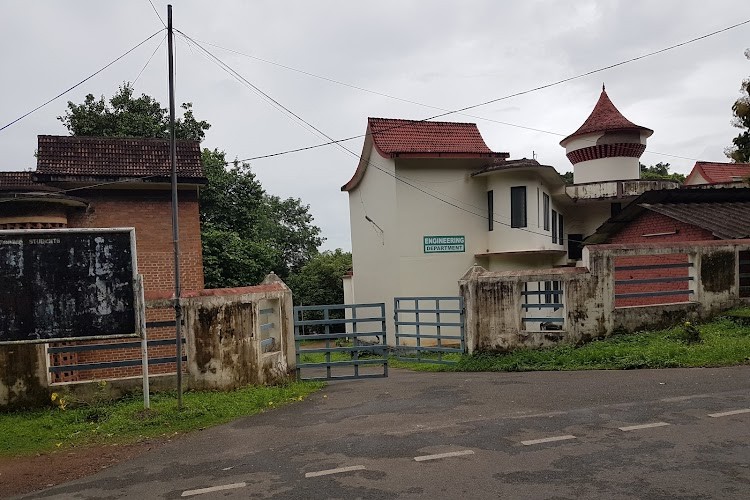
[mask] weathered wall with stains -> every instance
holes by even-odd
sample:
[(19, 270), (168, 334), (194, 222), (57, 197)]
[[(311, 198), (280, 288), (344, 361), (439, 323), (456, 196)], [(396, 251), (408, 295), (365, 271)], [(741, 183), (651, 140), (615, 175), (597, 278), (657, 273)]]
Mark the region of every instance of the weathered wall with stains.
[[(562, 342), (579, 343), (617, 333), (633, 332), (641, 329), (667, 327), (688, 319), (705, 318), (742, 303), (739, 292), (738, 252), (750, 249), (750, 240), (726, 240), (685, 243), (677, 242), (658, 244), (603, 245), (589, 246), (584, 249), (583, 267), (520, 271), (490, 272), (476, 265), (459, 281), (460, 293), (464, 296), (466, 311), (466, 338), (468, 351), (508, 351), (521, 347), (544, 347)], [(647, 255), (655, 256), (685, 253), (692, 263), (691, 274), (692, 291), (689, 302), (627, 307), (615, 307), (615, 282), (614, 263), (616, 258)], [(558, 282), (562, 285), (564, 306), (564, 321), (560, 330), (531, 330), (525, 327), (523, 301), (525, 285), (533, 282)]]
[(43, 344), (15, 344), (6, 346), (0, 350), (0, 407), (14, 408), (36, 406), (48, 403), (47, 379), (45, 357), (46, 352)]
[[(205, 290), (183, 301), (188, 358), (187, 363), (189, 388), (227, 390), (251, 384), (271, 384), (284, 381), (295, 366), (291, 290), (275, 275), (271, 273), (261, 285), (241, 289)], [(264, 337), (264, 325), (274, 325), (267, 330), (274, 332), (273, 336)]]
[[(186, 292), (182, 302), (185, 324), (187, 387), (194, 389), (228, 390), (251, 384), (272, 384), (286, 381), (295, 368), (295, 361), (292, 294), (290, 289), (274, 274), (270, 274), (259, 286)], [(50, 391), (45, 344), (17, 344), (6, 346), (0, 353), (0, 407), (38, 406), (48, 404)], [(140, 377), (112, 381), (107, 389), (112, 396), (139, 390)], [(67, 389), (83, 399), (93, 391), (90, 381), (79, 384), (66, 384)], [(163, 310), (171, 306), (172, 300), (166, 297), (147, 300), (147, 310)], [(171, 376), (158, 375), (151, 378), (153, 391), (166, 387), (174, 387)]]

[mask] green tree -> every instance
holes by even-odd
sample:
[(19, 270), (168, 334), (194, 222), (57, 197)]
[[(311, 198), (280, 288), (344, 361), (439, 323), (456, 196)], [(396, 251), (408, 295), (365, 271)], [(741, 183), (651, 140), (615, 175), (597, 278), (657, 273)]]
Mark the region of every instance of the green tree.
[[(744, 79), (740, 87), (741, 96), (735, 102), (732, 107), (733, 116), (732, 125), (744, 131), (732, 140), (733, 146), (725, 150), (725, 154), (735, 162), (750, 162), (750, 78)], [(750, 61), (750, 49), (746, 49), (745, 56)]]
[(572, 185), (574, 182), (574, 177), (573, 172), (568, 171), (563, 174), (561, 174), (561, 176), (567, 185)]
[(340, 249), (333, 251), (325, 251), (313, 257), (296, 273), (290, 276), (288, 283), (294, 294), (295, 304), (310, 305), (342, 304), (344, 300), (343, 284), (342, 279), (352, 265), (352, 256), (350, 252), (345, 252)]
[(640, 162), (640, 178), (643, 180), (668, 180), (683, 183), (686, 177), (684, 174), (676, 173), (670, 173), (670, 164), (660, 162), (655, 165), (647, 166)]
[(241, 286), (259, 283), (268, 272), (273, 271), (285, 281), (318, 253), (317, 249), (323, 241), (318, 227), (314, 225), (309, 206), (294, 198), (283, 199), (266, 193), (248, 164), (236, 162), (227, 167), (226, 156), (222, 151), (204, 149), (202, 153), (204, 172), (209, 182), (200, 192), (200, 207), (203, 247), (205, 282), (208, 288)]
[[(293, 273), (299, 270), (318, 253), (317, 249), (323, 240), (307, 205), (294, 198), (283, 199), (266, 193), (247, 163), (228, 163), (224, 151), (203, 149), (202, 162), (208, 184), (200, 190), (200, 211), (205, 281), (207, 288), (245, 286), (259, 283), (269, 271), (273, 271), (285, 281)], [(90, 93), (80, 105), (69, 102), (65, 116), (58, 117), (73, 135), (165, 138), (169, 136), (168, 113), (154, 98), (144, 94), (135, 98), (132, 85), (125, 82), (108, 102), (102, 97), (97, 100)], [(183, 104), (183, 116), (176, 122), (176, 136), (181, 139), (202, 140), (210, 126), (206, 121), (198, 121), (193, 114), (191, 104)]]
[[(125, 81), (108, 103), (102, 95), (98, 100), (91, 93), (86, 96), (83, 103), (77, 104), (69, 101), (65, 115), (57, 117), (66, 127), (73, 136), (105, 136), (128, 137), (169, 138), (169, 110), (161, 107), (160, 103), (150, 96), (143, 94), (135, 99), (133, 85)], [(196, 120), (192, 111), (192, 103), (182, 103), (183, 116), (175, 120), (175, 134), (178, 139), (188, 139), (202, 141), (210, 125), (205, 121)]]

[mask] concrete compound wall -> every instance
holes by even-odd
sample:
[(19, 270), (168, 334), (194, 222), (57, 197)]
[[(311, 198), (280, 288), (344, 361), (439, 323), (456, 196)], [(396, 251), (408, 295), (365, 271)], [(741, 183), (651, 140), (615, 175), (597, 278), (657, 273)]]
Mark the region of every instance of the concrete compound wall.
[[(257, 385), (278, 383), (284, 381), (295, 367), (293, 316), (293, 307), (291, 291), (279, 278), (272, 274), (260, 286), (247, 288), (244, 293), (232, 295), (204, 295), (189, 299), (184, 303), (185, 330), (190, 333), (187, 338), (189, 387), (196, 389), (211, 389), (228, 390), (251, 384)], [(264, 331), (273, 333), (264, 338)], [(263, 348), (263, 340), (267, 341), (267, 347)], [(271, 326), (264, 330), (263, 324)]]
[[(186, 292), (182, 302), (187, 362), (184, 366), (187, 376), (185, 380), (188, 389), (229, 390), (251, 384), (268, 385), (285, 381), (296, 368), (293, 321), (293, 308), (291, 290), (274, 274), (270, 274), (261, 285), (250, 287)], [(96, 381), (50, 385), (45, 344), (18, 344), (5, 346), (0, 351), (0, 407), (27, 407), (48, 404), (51, 391), (67, 390), (83, 400), (96, 391)], [(133, 376), (112, 380), (104, 371), (97, 380), (110, 380), (106, 390), (113, 396), (140, 391), (142, 378), (139, 366), (133, 368)], [(153, 390), (174, 389), (174, 375), (157, 372), (149, 376)], [(147, 300), (147, 311), (164, 311), (172, 308), (172, 299), (166, 297)], [(149, 348), (150, 358), (163, 354), (159, 346)], [(174, 347), (167, 345), (167, 350), (174, 356)]]
[[(539, 270), (491, 272), (475, 265), (459, 282), (466, 309), (466, 338), (468, 351), (507, 351), (522, 347), (543, 347), (562, 342), (579, 343), (613, 334), (670, 326), (686, 319), (701, 319), (744, 302), (739, 295), (738, 252), (750, 250), (750, 239), (696, 242), (669, 242), (658, 244), (615, 244), (588, 246), (584, 248), (583, 267)], [(621, 307), (615, 307), (615, 284), (614, 261), (619, 257), (655, 256), (683, 254), (694, 264), (691, 270), (693, 286), (688, 302), (668, 304)], [(564, 321), (562, 331), (532, 331), (525, 328), (522, 309), (524, 282), (559, 281), (563, 289)]]

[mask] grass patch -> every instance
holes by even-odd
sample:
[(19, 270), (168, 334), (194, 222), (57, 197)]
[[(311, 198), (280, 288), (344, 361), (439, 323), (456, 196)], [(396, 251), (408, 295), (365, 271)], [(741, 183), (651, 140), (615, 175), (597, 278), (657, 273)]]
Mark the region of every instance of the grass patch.
[(151, 409), (144, 412), (142, 398), (132, 397), (113, 402), (65, 409), (53, 408), (5, 413), (0, 413), (0, 455), (16, 455), (40, 453), (60, 448), (104, 444), (122, 444), (136, 442), (147, 438), (164, 437), (225, 423), (237, 418), (254, 414), (299, 400), (323, 387), (323, 383), (305, 382), (294, 382), (286, 385), (270, 387), (250, 387), (228, 392), (185, 392), (183, 399), (183, 410), (178, 410), (176, 406), (176, 393), (158, 393), (151, 396)]
[[(437, 354), (423, 352), (421, 356), (424, 361), (410, 360), (411, 356), (402, 356), (402, 359), (397, 359), (393, 356), (389, 358), (389, 367), (396, 368), (407, 369), (415, 371), (435, 372), (444, 371), (455, 371), (455, 365), (431, 363), (427, 360), (437, 360), (439, 359)], [(458, 353), (444, 353), (441, 360), (453, 363), (459, 363), (466, 357)]]
[(511, 371), (614, 369), (659, 368), (678, 367), (712, 367), (745, 364), (750, 362), (750, 326), (743, 319), (750, 316), (750, 308), (738, 308), (708, 323), (696, 325), (702, 342), (687, 342), (684, 325), (664, 330), (618, 335), (579, 346), (563, 345), (547, 349), (519, 349), (510, 353), (481, 353), (461, 356), (456, 365), (434, 365), (391, 360), (388, 365), (398, 368), (405, 368), (420, 371)]

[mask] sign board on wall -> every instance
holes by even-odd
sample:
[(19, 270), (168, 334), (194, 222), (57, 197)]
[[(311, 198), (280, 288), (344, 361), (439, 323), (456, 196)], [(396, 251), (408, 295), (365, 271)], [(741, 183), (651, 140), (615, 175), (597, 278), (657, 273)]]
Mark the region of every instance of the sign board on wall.
[(465, 236), (424, 236), (423, 239), (424, 253), (458, 253), (465, 252)]
[(72, 340), (138, 336), (136, 307), (142, 307), (136, 283), (135, 231), (131, 228), (119, 229), (76, 229), (0, 231), (0, 344), (20, 342), (46, 342), (52, 340)]

